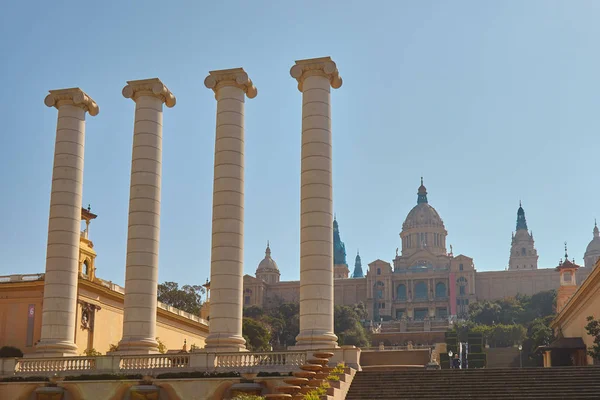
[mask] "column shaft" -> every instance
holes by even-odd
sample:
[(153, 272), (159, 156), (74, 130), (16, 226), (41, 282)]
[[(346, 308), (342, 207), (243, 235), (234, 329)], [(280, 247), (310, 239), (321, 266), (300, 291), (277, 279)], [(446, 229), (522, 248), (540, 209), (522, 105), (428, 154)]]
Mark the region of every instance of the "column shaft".
[(89, 110), (91, 115), (96, 115), (98, 111), (97, 105), (79, 89), (65, 89), (51, 92), (45, 101), (46, 105), (58, 107), (58, 115), (51, 192), (46, 263), (42, 317), (41, 339), (36, 348), (38, 355), (51, 357), (56, 356), (77, 355), (77, 347), (74, 342), (76, 317), (80, 235), (83, 180), (85, 133), (85, 113)]
[(213, 197), (211, 260), (211, 291), (209, 335), (206, 340), (206, 348), (218, 351), (236, 351), (245, 349), (245, 341), (242, 335), (243, 285), (244, 172), (244, 111), (245, 93), (251, 98), (257, 94), (248, 90), (254, 88), (243, 69), (235, 70), (212, 71), (205, 81), (206, 86), (214, 90), (217, 104)]
[(299, 88), (302, 92), (302, 144), (301, 155), (300, 282), (300, 332), (296, 339), (297, 347), (316, 348), (337, 347), (337, 338), (334, 332), (333, 231), (332, 174), (332, 153), (330, 88), (334, 79), (336, 88), (342, 85), (334, 64), (329, 58), (299, 61), (291, 70), (291, 75), (299, 81)]
[(158, 269), (158, 259), (160, 232), (160, 212), (161, 190), (163, 106), (165, 98), (155, 92), (163, 93), (162, 88), (169, 90), (157, 79), (129, 82), (123, 91), (124, 95), (133, 99), (136, 103), (133, 142), (128, 228), (123, 330), (123, 337), (119, 344), (119, 351), (131, 353), (158, 353), (158, 344), (156, 340), (156, 324)]

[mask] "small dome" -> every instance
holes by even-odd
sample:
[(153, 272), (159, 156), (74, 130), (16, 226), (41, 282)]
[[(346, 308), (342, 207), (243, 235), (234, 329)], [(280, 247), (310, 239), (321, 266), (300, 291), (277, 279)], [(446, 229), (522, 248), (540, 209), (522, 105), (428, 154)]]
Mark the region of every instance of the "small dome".
[(259, 264), (257, 268), (256, 273), (273, 272), (279, 272), (278, 267), (276, 263), (271, 257), (271, 251), (268, 243), (267, 246), (265, 253), (265, 257)]
[(595, 224), (593, 232), (593, 238), (589, 243), (586, 249), (584, 258), (585, 257), (593, 255), (600, 255), (600, 233), (596, 223)]

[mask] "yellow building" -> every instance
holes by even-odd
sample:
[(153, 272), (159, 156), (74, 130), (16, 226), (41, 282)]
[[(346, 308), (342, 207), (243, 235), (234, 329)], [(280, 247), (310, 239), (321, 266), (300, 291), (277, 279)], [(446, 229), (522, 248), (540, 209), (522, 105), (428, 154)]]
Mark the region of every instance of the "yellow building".
[[(87, 209), (82, 209), (82, 219), (86, 225), (85, 230), (81, 231), (80, 246), (78, 292), (78, 302), (76, 320), (75, 343), (78, 348), (78, 354), (94, 349), (102, 353), (109, 352), (111, 345), (117, 345), (122, 336), (124, 296), (124, 288), (120, 286), (96, 277), (96, 253), (92, 242), (88, 237), (90, 221), (97, 217)], [(0, 346), (15, 346), (27, 354), (35, 352), (35, 346), (41, 335), (42, 306), (44, 291), (44, 274), (31, 274), (29, 275), (13, 275), (0, 277)], [(204, 347), (204, 341), (208, 333), (208, 323), (204, 319), (159, 302), (157, 310), (157, 335), (167, 349), (180, 350), (186, 341), (189, 346)]]
[(592, 357), (586, 354), (586, 349), (593, 345), (594, 338), (588, 334), (585, 328), (589, 316), (600, 319), (600, 260), (590, 274), (575, 292), (572, 288), (576, 287), (575, 276), (571, 268), (564, 269), (559, 266), (559, 270), (564, 271), (561, 275), (561, 284), (558, 295), (558, 314), (551, 324), (553, 330), (557, 340), (544, 350), (544, 365), (549, 366), (565, 363), (579, 365), (590, 365), (594, 363)]

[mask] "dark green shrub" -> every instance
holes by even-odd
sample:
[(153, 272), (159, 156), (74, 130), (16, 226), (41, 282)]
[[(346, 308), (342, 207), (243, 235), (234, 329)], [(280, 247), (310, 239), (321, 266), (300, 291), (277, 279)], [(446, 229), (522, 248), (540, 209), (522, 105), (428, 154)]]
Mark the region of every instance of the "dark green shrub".
[(19, 358), (23, 357), (23, 352), (19, 349), (15, 347), (11, 346), (4, 346), (0, 348), (0, 358)]

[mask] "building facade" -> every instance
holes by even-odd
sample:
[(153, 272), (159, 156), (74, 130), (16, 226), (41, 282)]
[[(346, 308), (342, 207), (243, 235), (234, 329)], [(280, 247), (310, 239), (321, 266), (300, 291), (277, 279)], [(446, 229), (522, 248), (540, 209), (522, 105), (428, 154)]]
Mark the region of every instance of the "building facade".
[[(89, 354), (93, 350), (104, 354), (114, 349), (121, 338), (124, 315), (125, 288), (96, 276), (96, 253), (93, 242), (89, 238), (90, 221), (97, 217), (87, 209), (82, 209), (81, 217), (86, 226), (80, 235), (77, 289), (77, 305), (74, 317), (74, 341), (77, 355)], [(4, 276), (0, 277), (0, 345), (17, 347), (25, 354), (34, 353), (42, 332), (42, 314), (45, 285), (45, 274), (31, 274)], [(204, 347), (209, 328), (206, 320), (157, 301), (156, 322), (156, 336), (167, 349), (181, 350), (185, 342), (189, 346)]]
[[(341, 238), (338, 220), (334, 218), (333, 244), (334, 250), (334, 300), (337, 305), (351, 305), (362, 302), (367, 306), (372, 320), (419, 320), (444, 319), (452, 315), (460, 316), (467, 313), (469, 304), (478, 300), (492, 300), (521, 295), (532, 295), (539, 292), (559, 288), (559, 272), (552, 268), (538, 269), (538, 255), (534, 245), (533, 235), (528, 229), (525, 213), (521, 203), (517, 211), (516, 229), (512, 236), (507, 270), (477, 272), (473, 258), (462, 254), (455, 255), (451, 245), (449, 251), (446, 246), (447, 230), (438, 212), (429, 203), (427, 190), (422, 181), (417, 193), (417, 203), (409, 212), (403, 224), (400, 234), (400, 245), (391, 263), (378, 259), (368, 264), (364, 276), (361, 257), (357, 252), (354, 271), (350, 278), (345, 246)], [(280, 273), (268, 247), (265, 259), (261, 261), (254, 276), (244, 275), (244, 306), (256, 305), (267, 307), (283, 302), (298, 302), (299, 281), (279, 281)], [(600, 256), (600, 234), (595, 226), (594, 235), (584, 256), (586, 268), (577, 269), (577, 281), (582, 282)]]

